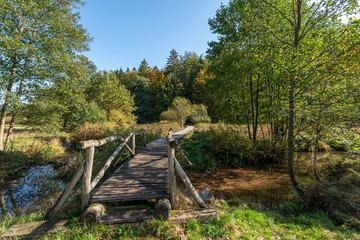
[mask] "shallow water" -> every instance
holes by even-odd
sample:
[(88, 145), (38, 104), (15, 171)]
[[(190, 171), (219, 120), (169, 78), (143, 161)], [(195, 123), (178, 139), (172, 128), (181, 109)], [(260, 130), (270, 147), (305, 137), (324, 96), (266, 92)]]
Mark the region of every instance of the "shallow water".
[[(288, 174), (287, 165), (286, 161), (281, 164), (272, 164), (256, 167), (244, 167), (237, 169), (219, 169), (203, 173), (191, 173), (189, 176), (195, 188), (200, 192), (208, 189), (215, 198), (230, 199), (237, 198), (254, 202), (258, 202), (268, 206), (275, 206), (284, 201), (292, 199), (296, 196)], [(295, 166), (296, 177), (299, 183), (305, 185), (315, 182), (312, 170), (312, 165), (313, 153), (296, 153)], [(359, 159), (359, 156), (349, 154), (342, 152), (325, 152), (318, 155), (318, 167), (320, 175), (324, 176), (327, 167), (330, 163), (350, 157)]]
[(3, 193), (3, 197), (5, 206), (7, 212), (12, 213), (32, 212), (41, 209), (45, 209), (51, 202), (57, 194), (63, 190), (65, 186), (62, 181), (55, 179), (56, 172), (50, 164), (46, 166), (37, 166), (29, 168), (24, 174), (24, 176), (19, 178), (18, 179), (8, 183), (4, 188), (0, 190), (0, 198)]

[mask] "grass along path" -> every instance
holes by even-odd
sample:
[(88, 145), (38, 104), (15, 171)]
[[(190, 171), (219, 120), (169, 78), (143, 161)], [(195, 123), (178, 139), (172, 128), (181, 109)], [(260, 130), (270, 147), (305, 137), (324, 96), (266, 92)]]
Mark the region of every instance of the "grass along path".
[[(110, 226), (97, 223), (90, 226), (79, 224), (78, 219), (73, 219), (69, 229), (55, 234), (47, 235), (40, 237), (40, 239), (360, 239), (360, 233), (353, 230), (349, 230), (342, 226), (338, 226), (331, 221), (326, 214), (320, 211), (310, 212), (303, 212), (294, 204), (290, 202), (276, 209), (268, 209), (260, 207), (256, 205), (251, 206), (239, 201), (234, 200), (231, 206), (222, 200), (211, 200), (208, 204), (216, 208), (219, 213), (221, 218), (205, 224), (201, 224), (195, 221), (189, 221), (185, 224), (177, 225), (162, 221), (152, 220), (136, 225), (122, 225)], [(4, 226), (8, 227), (17, 222), (23, 222), (35, 218), (19, 217), (17, 219), (8, 220), (0, 226), (0, 233), (4, 232)]]

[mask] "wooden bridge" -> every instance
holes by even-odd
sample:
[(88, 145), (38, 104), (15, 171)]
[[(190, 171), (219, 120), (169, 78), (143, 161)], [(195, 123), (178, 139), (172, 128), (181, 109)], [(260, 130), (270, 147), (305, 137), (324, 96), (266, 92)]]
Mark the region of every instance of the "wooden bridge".
[[(82, 210), (85, 210), (82, 216), (83, 219), (88, 222), (98, 221), (111, 224), (143, 221), (154, 216), (158, 218), (168, 219), (170, 216), (171, 209), (176, 209), (176, 180), (175, 171), (179, 176), (199, 206), (206, 210), (195, 213), (195, 217), (200, 218), (204, 215), (205, 219), (212, 218), (217, 214), (213, 209), (209, 211), (205, 209), (205, 204), (192, 185), (181, 165), (175, 157), (176, 150), (184, 159), (187, 165), (192, 165), (183, 152), (179, 148), (177, 140), (194, 130), (190, 125), (183, 130), (174, 134), (170, 130), (168, 135), (147, 144), (135, 155), (135, 136), (143, 135), (145, 144), (146, 129), (136, 133), (130, 133), (128, 137), (124, 139), (120, 136), (115, 136), (99, 140), (84, 141), (79, 143), (78, 148), (82, 149), (86, 149), (86, 159), (76, 173), (73, 179), (68, 185), (53, 207), (47, 212), (46, 217), (49, 219), (55, 219), (77, 182), (83, 177), (82, 184)], [(115, 140), (120, 140), (121, 144), (109, 158), (105, 163), (103, 168), (97, 174), (93, 179), (92, 177), (95, 148)], [(126, 149), (134, 156), (117, 169), (111, 177), (107, 179), (100, 185), (98, 183), (114, 160), (118, 156), (123, 154)], [(144, 206), (144, 201), (154, 205), (154, 207)], [(137, 207), (140, 201), (142, 206), (139, 210)], [(131, 146), (128, 145), (129, 141)]]

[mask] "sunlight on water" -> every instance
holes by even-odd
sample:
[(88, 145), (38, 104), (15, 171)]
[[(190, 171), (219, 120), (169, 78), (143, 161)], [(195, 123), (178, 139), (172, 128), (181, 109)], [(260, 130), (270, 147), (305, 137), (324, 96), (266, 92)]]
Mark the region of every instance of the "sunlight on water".
[(6, 209), (16, 213), (27, 212), (31, 212), (36, 210), (45, 208), (49, 205), (51, 200), (60, 192), (65, 188), (64, 184), (59, 180), (55, 180), (56, 172), (50, 164), (46, 166), (40, 166), (32, 167), (25, 172), (24, 176), (16, 180), (9, 183), (3, 191), (4, 195)]

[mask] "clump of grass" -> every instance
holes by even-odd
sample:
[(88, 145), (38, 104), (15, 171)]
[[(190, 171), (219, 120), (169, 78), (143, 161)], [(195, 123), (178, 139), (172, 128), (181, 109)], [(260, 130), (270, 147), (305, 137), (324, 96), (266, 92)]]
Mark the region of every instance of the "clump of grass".
[(342, 161), (334, 164), (328, 167), (328, 175), (325, 181), (319, 182), (309, 187), (306, 191), (304, 202), (304, 207), (308, 209), (320, 209), (325, 212), (327, 212), (336, 223), (360, 230), (360, 164), (352, 161)]
[(290, 202), (275, 209), (267, 209), (257, 205), (253, 205), (238, 201), (232, 201), (238, 204), (229, 205), (226, 201), (213, 199), (207, 203), (218, 211), (220, 218), (206, 223), (200, 223), (195, 220), (190, 220), (183, 224), (178, 225), (165, 221), (151, 219), (143, 223), (128, 225), (119, 225), (113, 226), (96, 223), (92, 225), (83, 225), (79, 223), (77, 219), (73, 219), (70, 228), (64, 231), (49, 235), (43, 236), (39, 239), (356, 239), (360, 237), (360, 233), (353, 230), (349, 230), (337, 225), (329, 218), (327, 214), (321, 211), (316, 211), (306, 212), (293, 202)]

